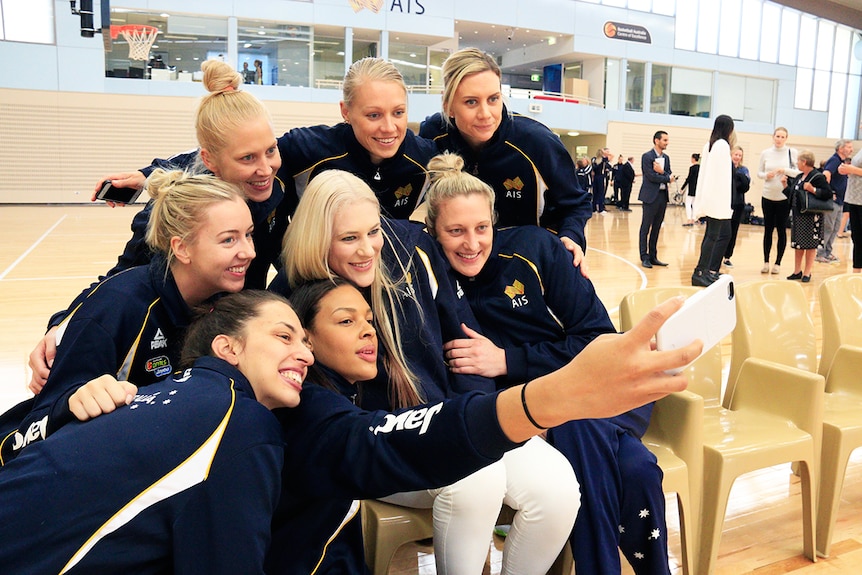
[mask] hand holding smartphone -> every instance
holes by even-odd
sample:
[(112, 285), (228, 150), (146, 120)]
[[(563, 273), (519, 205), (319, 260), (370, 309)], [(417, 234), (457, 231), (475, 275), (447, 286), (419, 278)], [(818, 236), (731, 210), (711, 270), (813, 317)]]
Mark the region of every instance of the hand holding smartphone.
[(143, 189), (131, 188), (126, 188), (114, 187), (111, 180), (105, 180), (100, 191), (96, 195), (96, 199), (111, 202), (126, 204), (131, 204), (138, 198)]
[[(714, 283), (686, 299), (682, 307), (668, 319), (656, 334), (656, 349), (661, 350), (671, 350), (683, 347), (698, 339), (704, 343), (701, 356), (734, 330), (736, 319), (734, 285), (732, 276), (724, 274)], [(670, 374), (677, 374), (689, 365), (666, 372)]]

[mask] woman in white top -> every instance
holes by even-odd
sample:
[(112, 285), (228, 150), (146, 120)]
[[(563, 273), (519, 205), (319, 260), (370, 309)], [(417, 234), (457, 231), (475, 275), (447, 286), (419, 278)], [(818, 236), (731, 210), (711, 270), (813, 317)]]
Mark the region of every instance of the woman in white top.
[(735, 143), (734, 122), (730, 116), (720, 115), (715, 119), (714, 126), (708, 143), (704, 146), (701, 156), (701, 165), (697, 180), (697, 193), (694, 204), (694, 219), (706, 216), (706, 231), (702, 242), (700, 256), (692, 277), (692, 286), (708, 286), (718, 278), (723, 255), (729, 242), (731, 233), (733, 169), (730, 149)]
[[(778, 274), (787, 241), (786, 223), (790, 210), (790, 205), (783, 191), (782, 176), (795, 177), (799, 172), (797, 165), (797, 150), (785, 146), (788, 135), (787, 128), (777, 126), (773, 135), (773, 146), (765, 150), (761, 153), (757, 176), (764, 180), (762, 195), (762, 207), (764, 222), (763, 255), (765, 261), (760, 273)], [(769, 264), (773, 231), (777, 232), (778, 241), (775, 263), (770, 270)]]

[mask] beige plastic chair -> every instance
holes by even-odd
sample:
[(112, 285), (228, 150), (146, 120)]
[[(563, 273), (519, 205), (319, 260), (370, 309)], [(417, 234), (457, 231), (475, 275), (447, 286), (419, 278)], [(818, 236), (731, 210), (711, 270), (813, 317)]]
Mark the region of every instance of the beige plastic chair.
[(389, 565), (397, 550), (404, 544), (433, 537), (433, 522), (431, 509), (413, 509), (376, 500), (362, 500), (361, 505), (361, 514), (366, 563), (374, 575), (386, 575), (389, 571)]
[[(684, 575), (693, 575), (696, 561), (703, 470), (703, 433), (704, 397), (692, 392), (693, 382), (697, 381), (709, 386), (716, 385), (715, 390), (720, 389), (721, 355), (717, 347), (718, 379), (715, 383), (703, 375), (704, 367), (710, 358), (703, 358), (688, 368), (689, 390), (672, 394), (657, 402), (653, 410), (649, 427), (642, 440), (648, 449), (655, 455), (664, 475), (662, 485), (664, 492), (676, 494), (679, 513), (682, 556), (682, 570)], [(627, 331), (656, 304), (678, 295), (690, 296), (700, 288), (675, 287), (671, 288), (651, 288), (630, 294), (623, 299), (620, 306), (620, 327), (622, 331)], [(715, 354), (711, 354), (711, 359), (715, 359)]]
[(851, 453), (862, 444), (862, 379), (859, 375), (862, 371), (862, 277), (859, 273), (830, 277), (821, 284), (820, 291), (823, 343), (819, 372), (826, 377), (826, 395), (817, 524), (817, 552), (824, 557), (829, 555), (847, 464)]
[[(696, 559), (696, 572), (705, 575), (712, 572), (715, 564), (730, 490), (736, 478), (742, 474), (784, 462), (801, 461), (802, 478), (804, 551), (814, 561), (814, 510), (816, 475), (822, 426), (823, 380), (820, 376), (752, 358), (737, 370), (738, 376), (732, 387), (736, 392), (732, 399), (726, 394), (722, 405), (720, 390), (722, 364), (720, 346), (715, 346), (688, 368), (689, 390), (704, 397), (703, 452), (703, 467), (700, 509), (699, 546)], [(638, 310), (633, 319), (641, 317), (653, 306), (675, 295), (690, 295), (696, 288), (652, 288), (630, 294), (628, 308)], [(620, 306), (621, 326), (626, 327), (628, 320)]]
[[(734, 382), (744, 360), (750, 357), (756, 357), (808, 371), (815, 372), (817, 367), (816, 348), (816, 336), (805, 293), (800, 284), (786, 281), (756, 281), (736, 286), (737, 326), (733, 333), (733, 344), (728, 382)], [(725, 403), (730, 395), (725, 394)]]
[[(838, 276), (824, 281), (820, 290), (823, 333), (823, 352), (818, 371), (826, 375), (818, 500), (817, 535), (816, 549), (819, 555), (828, 557), (849, 455), (857, 447), (862, 446), (862, 383), (859, 376), (862, 371), (862, 350), (849, 343), (859, 344), (862, 319), (862, 278)], [(809, 304), (800, 286), (791, 282), (777, 282), (776, 287), (768, 288), (755, 284), (750, 292), (742, 294), (751, 308), (761, 308), (752, 314), (751, 327), (740, 352), (785, 362), (813, 371), (817, 367), (814, 325), (809, 312)], [(779, 315), (793, 319), (788, 323), (780, 346), (763, 345), (765, 326), (781, 322)]]
[(843, 274), (828, 278), (822, 282), (819, 291), (821, 307), (822, 333), (822, 347), (821, 358), (818, 371), (825, 377), (832, 363), (832, 359), (839, 346), (844, 345), (862, 347), (862, 274)]
[[(362, 500), (361, 505), (361, 513), (366, 562), (373, 575), (387, 575), (391, 561), (398, 549), (404, 544), (433, 537), (433, 521), (431, 509), (413, 509), (376, 500)], [(547, 575), (570, 575), (573, 571), (573, 557), (567, 542), (562, 551), (549, 571)], [(503, 504), (498, 520), (498, 525), (511, 523), (515, 511)]]

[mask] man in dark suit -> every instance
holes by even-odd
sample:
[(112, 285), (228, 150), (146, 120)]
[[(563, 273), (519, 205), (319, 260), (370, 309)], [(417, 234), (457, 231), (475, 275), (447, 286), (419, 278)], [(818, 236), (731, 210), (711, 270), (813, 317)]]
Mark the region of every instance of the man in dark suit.
[(639, 246), (642, 266), (646, 268), (669, 265), (657, 259), (657, 240), (664, 217), (668, 200), (668, 183), (675, 178), (672, 174), (669, 157), (663, 153), (668, 144), (668, 133), (660, 130), (655, 133), (653, 139), (654, 147), (642, 155), (642, 168), (643, 180), (638, 198), (643, 203), (643, 210), (642, 221), (639, 233)]
[(615, 174), (615, 184), (619, 185), (620, 191), (619, 201), (617, 205), (619, 211), (631, 211), (629, 208), (629, 201), (635, 177), (635, 170), (632, 163), (635, 158), (630, 156), (626, 162), (619, 164)]

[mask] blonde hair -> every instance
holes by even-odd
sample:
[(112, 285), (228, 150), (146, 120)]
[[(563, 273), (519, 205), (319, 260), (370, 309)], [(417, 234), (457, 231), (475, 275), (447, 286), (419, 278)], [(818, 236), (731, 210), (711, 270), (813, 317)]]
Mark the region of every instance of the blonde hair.
[(809, 150), (803, 150), (798, 153), (797, 160), (802, 160), (807, 166), (811, 167), (815, 167), (816, 163), (816, 158), (813, 152)]
[(777, 127), (776, 127), (773, 132), (773, 134), (774, 136), (777, 132), (782, 131), (785, 133), (786, 134), (784, 135), (789, 137), (789, 133), (787, 129), (785, 127), (781, 126)]
[(209, 94), (203, 97), (198, 107), (195, 124), (197, 139), (200, 147), (216, 155), (229, 144), (236, 129), (254, 119), (263, 118), (272, 126), (272, 119), (266, 107), (252, 94), (240, 89), (243, 80), (242, 75), (237, 72), (228, 64), (219, 60), (208, 60), (202, 64), (203, 76), (203, 83)]
[(395, 65), (381, 58), (371, 57), (365, 57), (353, 63), (349, 68), (343, 82), (343, 100), (346, 106), (350, 106), (358, 88), (366, 82), (376, 81), (395, 82), (403, 88), (406, 96), (407, 89), (402, 75)]
[(494, 191), (489, 185), (473, 175), (463, 171), (464, 161), (462, 157), (454, 153), (447, 152), (434, 157), (429, 161), (428, 168), (431, 182), (426, 193), (427, 212), (425, 221), (429, 232), (436, 237), (436, 223), (441, 203), (459, 196), (469, 196), (474, 194), (482, 196), (487, 200), (492, 218), (492, 223), (496, 221), (496, 214), (494, 209), (495, 197)]
[(502, 74), (501, 69), (492, 56), (477, 48), (464, 48), (453, 53), (444, 61), (442, 68), (444, 88), (443, 93), (443, 115), (446, 122), (450, 125), (449, 112), (454, 102), (456, 92), (461, 82), (465, 77), (482, 72), (491, 71), (501, 80)]
[[(329, 265), (329, 252), (332, 244), (333, 224), (336, 214), (359, 202), (370, 202), (380, 212), (379, 202), (370, 187), (362, 180), (351, 173), (339, 170), (325, 170), (312, 179), (302, 196), (284, 238), (283, 256), (285, 272), (292, 288), (309, 281), (336, 278)], [(398, 407), (414, 406), (422, 402), (415, 376), (410, 369), (405, 358), (395, 306), (401, 304), (396, 282), (390, 277), (382, 263), (378, 262), (369, 293), (379, 339), (385, 351), (384, 364), (389, 377), (389, 393), (391, 405)], [(385, 241), (391, 244), (393, 240), (381, 229)], [(399, 262), (406, 276), (406, 266)]]
[(206, 211), (214, 204), (227, 201), (245, 201), (245, 197), (240, 188), (211, 174), (193, 174), (179, 170), (166, 171), (161, 169), (155, 169), (147, 180), (147, 190), (153, 202), (146, 233), (146, 243), (151, 248), (165, 255), (169, 267), (173, 260), (173, 254), (171, 248), (171, 238), (178, 237), (186, 241), (193, 241), (195, 235), (204, 221)]

